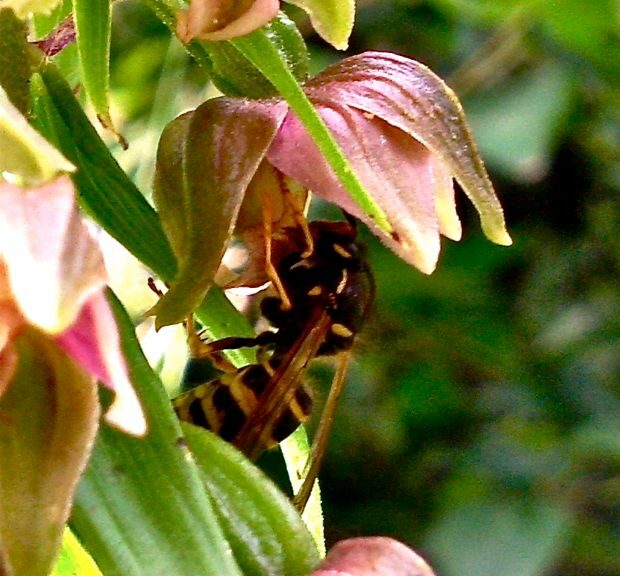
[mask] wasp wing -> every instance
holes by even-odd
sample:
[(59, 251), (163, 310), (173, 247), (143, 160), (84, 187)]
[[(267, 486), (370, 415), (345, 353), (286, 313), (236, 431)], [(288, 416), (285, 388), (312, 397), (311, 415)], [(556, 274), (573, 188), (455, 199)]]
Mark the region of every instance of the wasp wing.
[(279, 362), (261, 396), (259, 404), (253, 414), (249, 416), (235, 442), (238, 447), (251, 458), (256, 458), (270, 442), (274, 430), (282, 416), (291, 403), (302, 381), (311, 360), (315, 358), (331, 326), (331, 318), (324, 309), (317, 309), (304, 330), (287, 351)]

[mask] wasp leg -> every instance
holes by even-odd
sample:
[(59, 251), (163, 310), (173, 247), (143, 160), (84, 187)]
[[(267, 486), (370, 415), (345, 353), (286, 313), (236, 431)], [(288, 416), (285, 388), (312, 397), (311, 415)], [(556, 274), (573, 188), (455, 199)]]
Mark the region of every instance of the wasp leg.
[(281, 309), (288, 310), (292, 307), (290, 299), (285, 289), (278, 273), (272, 261), (272, 219), (273, 209), (271, 199), (266, 192), (261, 192), (261, 198), (263, 210), (263, 231), (265, 247), (265, 271), (277, 292), (281, 300)]
[(285, 180), (285, 175), (278, 172), (278, 176), (283, 197), (291, 209), (294, 220), (297, 225), (301, 230), (303, 234), (306, 248), (300, 255), (303, 259), (307, 258), (314, 252), (314, 241), (305, 215), (306, 207), (302, 207), (293, 194)]
[(200, 333), (196, 332), (193, 318), (189, 317), (185, 322), (188, 345), (192, 357), (197, 358), (210, 358), (219, 369), (227, 372), (236, 370), (236, 367), (222, 357), (221, 352), (228, 350), (232, 350), (249, 347), (263, 347), (273, 345), (276, 339), (276, 332), (266, 331), (252, 337), (233, 336), (224, 338), (211, 342), (207, 342), (202, 339)]
[(349, 352), (341, 354), (338, 360), (338, 366), (329, 392), (313, 442), (310, 456), (306, 465), (305, 477), (302, 485), (293, 499), (293, 503), (300, 513), (304, 510), (310, 497), (325, 455), (329, 436), (331, 431), (338, 402), (344, 388), (347, 370), (351, 356)]

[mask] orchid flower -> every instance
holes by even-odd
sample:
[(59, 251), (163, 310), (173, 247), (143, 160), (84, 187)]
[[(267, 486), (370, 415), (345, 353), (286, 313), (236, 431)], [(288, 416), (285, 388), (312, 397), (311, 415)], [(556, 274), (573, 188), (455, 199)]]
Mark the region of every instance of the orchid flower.
[(390, 538), (382, 537), (361, 537), (340, 541), (332, 548), (319, 566), (310, 576), (435, 576), (433, 571), (427, 563), (412, 550), (403, 544)]
[(68, 176), (62, 175), (49, 183), (26, 187), (0, 181), (0, 463), (0, 543), (14, 573), (46, 573), (57, 552), (78, 481), (89, 459), (98, 427), (100, 411), (96, 385), (97, 379), (114, 391), (115, 399), (104, 417), (109, 423), (134, 435), (143, 435), (146, 430), (144, 415), (128, 377), (115, 320), (103, 291), (107, 279), (100, 251), (77, 211), (72, 182)]
[[(279, 0), (191, 0), (190, 7), (177, 13), (176, 33), (181, 40), (186, 43), (194, 39), (206, 40), (210, 42), (228, 40), (248, 34), (264, 26), (277, 16), (280, 6)], [(355, 8), (354, 0), (288, 0), (288, 3), (295, 5), (307, 13), (315, 30), (326, 41), (336, 48), (342, 50), (346, 49), (353, 24)]]
[(253, 100), (231, 97), (214, 98), (173, 121), (164, 132), (160, 143), (154, 193), (164, 227), (179, 261), (179, 274), (174, 285), (155, 308), (159, 325), (178, 322), (198, 304), (209, 287), (237, 223), (237, 219), (257, 187), (255, 179), (266, 163), (282, 177), (293, 181), (362, 220), (396, 254), (426, 274), (432, 273), (438, 261), (441, 235), (458, 241), (462, 232), (455, 206), (453, 179), (457, 181), (479, 212), (483, 231), (491, 241), (507, 246), (511, 243), (500, 206), (456, 96), (440, 78), (419, 62), (391, 53), (369, 52), (344, 59), (305, 83), (304, 90), (335, 137), (351, 167), (376, 204), (383, 210), (392, 229), (389, 234), (359, 207), (346, 192), (297, 117), (281, 99)]

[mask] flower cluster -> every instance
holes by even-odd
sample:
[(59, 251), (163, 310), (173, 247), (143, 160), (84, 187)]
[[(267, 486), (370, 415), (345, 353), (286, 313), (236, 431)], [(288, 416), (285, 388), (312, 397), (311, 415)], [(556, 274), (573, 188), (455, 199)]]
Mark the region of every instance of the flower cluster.
[[(210, 286), (234, 228), (241, 234), (252, 224), (245, 216), (247, 204), (256, 204), (255, 197), (264, 188), (264, 173), (272, 169), (281, 180), (287, 178), (361, 219), (384, 243), (405, 260), (428, 275), (435, 269), (440, 250), (440, 235), (456, 240), (461, 238), (461, 224), (456, 212), (453, 183), (455, 178), (479, 212), (483, 231), (494, 243), (510, 245), (502, 211), (456, 97), (440, 78), (416, 61), (390, 53), (368, 52), (342, 60), (308, 81), (303, 88), (345, 154), (350, 167), (379, 208), (385, 212), (391, 231), (377, 224), (347, 193), (299, 119), (281, 99), (257, 100), (229, 97), (214, 98), (171, 122), (161, 138), (155, 184), (155, 200), (180, 264), (179, 277), (155, 309), (160, 325), (179, 321), (196, 306)], [(213, 224), (206, 231), (204, 226), (205, 216)], [(186, 195), (187, 202), (179, 203), (178, 198)], [(275, 213), (274, 227), (282, 215)]]

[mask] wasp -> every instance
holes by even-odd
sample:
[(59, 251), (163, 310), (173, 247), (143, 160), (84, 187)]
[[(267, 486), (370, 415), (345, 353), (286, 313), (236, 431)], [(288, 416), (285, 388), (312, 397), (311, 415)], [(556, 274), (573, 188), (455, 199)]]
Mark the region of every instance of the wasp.
[(300, 510), (305, 506), (321, 463), (339, 395), (343, 387), (350, 350), (367, 316), (374, 297), (374, 282), (357, 237), (355, 220), (344, 222), (315, 221), (307, 223), (309, 229), (290, 228), (285, 231), (285, 248), (278, 247), (279, 256), (273, 267), (278, 279), (277, 295), (265, 297), (260, 304), (261, 314), (272, 327), (252, 338), (232, 337), (204, 344), (198, 355), (215, 356), (224, 350), (245, 347), (256, 347), (258, 362), (224, 374), (216, 380), (201, 384), (173, 400), (174, 407), (180, 419), (210, 429), (238, 447), (253, 460), (265, 449), (275, 446), (308, 419), (312, 406), (312, 394), (303, 379), (309, 364), (315, 357), (339, 355), (340, 359), (314, 440), (311, 458), (304, 485), (294, 499)]

